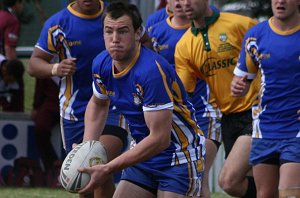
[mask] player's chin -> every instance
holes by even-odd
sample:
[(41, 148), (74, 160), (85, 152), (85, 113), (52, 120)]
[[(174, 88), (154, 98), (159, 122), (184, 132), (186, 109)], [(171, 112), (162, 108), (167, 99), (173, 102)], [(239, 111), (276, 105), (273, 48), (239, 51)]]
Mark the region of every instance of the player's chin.
[(117, 61), (122, 60), (124, 56), (123, 53), (124, 52), (118, 51), (113, 51), (115, 52), (111, 52), (110, 54), (112, 58), (112, 59)]

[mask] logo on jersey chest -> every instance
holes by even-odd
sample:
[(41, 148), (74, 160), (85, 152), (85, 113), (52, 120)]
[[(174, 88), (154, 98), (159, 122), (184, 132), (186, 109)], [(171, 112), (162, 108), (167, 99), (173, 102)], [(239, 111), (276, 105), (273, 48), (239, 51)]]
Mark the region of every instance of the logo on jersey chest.
[(229, 51), (234, 49), (234, 45), (233, 47), (229, 41), (228, 43), (228, 37), (226, 33), (220, 33), (219, 35), (219, 39), (221, 42), (219, 46), (218, 47), (217, 51), (218, 53), (225, 52)]
[(82, 42), (79, 40), (77, 41), (68, 41), (69, 48), (70, 47), (77, 46), (81, 45)]
[(219, 36), (219, 40), (223, 42), (226, 42), (228, 38), (226, 33), (220, 33)]
[(143, 100), (143, 96), (144, 92), (142, 87), (140, 86), (142, 85), (136, 84), (135, 87), (135, 91), (137, 92), (133, 93), (134, 104), (136, 105), (140, 105), (141, 104)]
[(236, 65), (236, 62), (234, 57), (226, 59), (224, 59), (218, 60), (220, 59), (210, 58), (206, 59), (206, 61), (200, 66), (200, 70), (206, 77), (215, 75), (216, 71), (220, 69), (225, 68)]

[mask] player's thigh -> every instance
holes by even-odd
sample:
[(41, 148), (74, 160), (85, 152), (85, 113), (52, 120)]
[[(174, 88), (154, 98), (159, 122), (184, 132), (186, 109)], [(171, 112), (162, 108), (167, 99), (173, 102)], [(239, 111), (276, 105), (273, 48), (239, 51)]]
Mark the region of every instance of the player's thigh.
[(292, 138), (290, 139), (285, 139), (281, 141), (279, 141), (280, 143), (281, 153), (280, 158), (281, 162), (280, 173), (280, 188), (299, 187), (300, 187), (300, 179), (299, 175), (300, 171), (300, 151), (299, 153), (300, 147), (300, 138)]
[(207, 172), (206, 170), (209, 170), (213, 163), (217, 153), (218, 152), (219, 144), (210, 139), (208, 139), (206, 138), (205, 142), (206, 154), (205, 167), (205, 172)]
[(123, 143), (121, 139), (116, 136), (108, 134), (104, 134), (106, 135), (101, 135), (100, 140), (101, 144), (102, 142), (106, 150), (108, 157), (108, 161), (110, 161), (120, 155), (122, 151), (124, 143)]
[(173, 192), (165, 191), (158, 190), (157, 197), (158, 198), (192, 198), (189, 196), (187, 196), (179, 194)]
[(278, 190), (279, 178), (279, 166), (274, 164), (267, 164), (261, 163), (263, 164), (258, 164), (254, 166), (253, 167), (253, 175), (255, 179), (255, 182), (257, 189), (258, 192), (262, 190), (266, 190), (274, 192), (277, 192)]
[(149, 191), (137, 185), (132, 183), (125, 180), (122, 180), (118, 185), (114, 194), (113, 198), (155, 198), (156, 196), (156, 195)]
[(220, 174), (220, 177), (227, 177), (240, 181), (244, 179), (246, 174), (250, 171), (251, 167), (249, 164), (249, 156), (251, 145), (251, 136), (246, 135), (242, 135), (237, 139), (232, 148), (232, 149), (224, 163), (223, 167)]
[(279, 188), (282, 189), (295, 187), (299, 187), (300, 190), (300, 163), (295, 163), (289, 162), (291, 163), (285, 163), (281, 165), (280, 170), (280, 179)]

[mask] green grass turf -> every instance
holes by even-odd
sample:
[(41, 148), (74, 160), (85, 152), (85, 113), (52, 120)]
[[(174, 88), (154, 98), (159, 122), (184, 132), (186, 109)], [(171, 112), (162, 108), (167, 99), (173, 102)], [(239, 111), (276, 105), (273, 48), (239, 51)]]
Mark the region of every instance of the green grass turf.
[[(76, 198), (80, 197), (76, 194), (70, 193), (66, 191), (63, 189), (40, 188), (14, 188), (10, 188), (0, 187), (0, 198)], [(211, 197), (214, 198), (229, 198), (231, 197), (223, 193), (213, 193)]]
[[(25, 108), (24, 111), (27, 112), (31, 112), (32, 108), (33, 100), (34, 91), (35, 83), (35, 78), (31, 77), (27, 72), (27, 70), (29, 59), (21, 59), (25, 67), (24, 79), (25, 93), (25, 99), (24, 104)], [(1, 194), (0, 196), (1, 198)]]

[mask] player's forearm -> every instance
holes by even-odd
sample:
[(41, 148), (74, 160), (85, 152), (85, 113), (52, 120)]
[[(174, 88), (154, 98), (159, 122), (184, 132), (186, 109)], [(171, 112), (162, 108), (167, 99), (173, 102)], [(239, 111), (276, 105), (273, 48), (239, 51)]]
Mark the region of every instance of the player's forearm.
[(109, 103), (104, 102), (102, 103), (97, 103), (98, 99), (94, 96), (92, 96), (87, 106), (84, 119), (85, 128), (84, 131), (84, 136), (83, 140), (99, 140), (99, 138), (104, 128), (106, 121), (106, 120), (108, 113)]
[(50, 60), (44, 59), (46, 58), (41, 57), (34, 52), (33, 53), (29, 61), (28, 69), (28, 73), (32, 76), (42, 78), (51, 77), (52, 75), (52, 69), (54, 64), (52, 64), (51, 65)]

